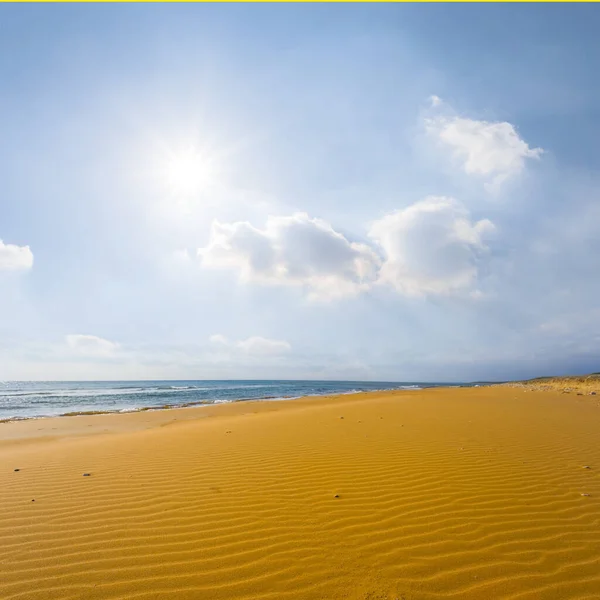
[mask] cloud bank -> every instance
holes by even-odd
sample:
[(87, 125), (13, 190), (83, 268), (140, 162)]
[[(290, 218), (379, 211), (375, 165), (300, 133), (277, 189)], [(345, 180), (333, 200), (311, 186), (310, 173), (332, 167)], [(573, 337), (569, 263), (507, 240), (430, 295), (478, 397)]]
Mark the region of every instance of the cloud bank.
[(312, 218), (303, 213), (268, 218), (265, 228), (261, 230), (246, 222), (214, 223), (207, 246), (198, 250), (204, 267), (233, 269), (238, 272), (242, 281), (266, 284), (305, 286), (313, 299), (326, 300), (355, 295), (378, 284), (388, 284), (400, 294), (412, 296), (453, 293), (470, 288), (476, 280), (479, 266), (489, 250), (486, 241), (495, 226), (487, 219), (473, 222), (466, 207), (456, 200), (448, 197), (428, 197), (406, 208), (391, 213), (372, 223), (368, 233), (371, 244), (351, 242), (324, 220)]

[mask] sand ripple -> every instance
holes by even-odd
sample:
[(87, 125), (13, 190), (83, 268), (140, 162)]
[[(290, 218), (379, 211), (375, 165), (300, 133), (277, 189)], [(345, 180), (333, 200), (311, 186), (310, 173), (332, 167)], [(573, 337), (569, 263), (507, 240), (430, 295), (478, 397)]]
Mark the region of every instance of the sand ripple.
[(338, 399), (282, 403), (212, 410), (210, 417), (135, 432), (17, 442), (0, 447), (0, 599), (33, 599), (306, 599), (397, 600), (456, 599), (555, 600), (600, 598), (600, 408), (597, 401), (575, 402), (567, 395), (549, 393), (531, 394), (505, 387), (366, 394)]

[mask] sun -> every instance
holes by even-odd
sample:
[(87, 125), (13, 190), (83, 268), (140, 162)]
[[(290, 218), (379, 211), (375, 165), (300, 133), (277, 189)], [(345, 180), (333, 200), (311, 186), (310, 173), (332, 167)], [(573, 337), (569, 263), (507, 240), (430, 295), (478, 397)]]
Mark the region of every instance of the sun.
[(188, 195), (201, 192), (211, 185), (214, 175), (214, 171), (209, 158), (192, 148), (184, 152), (173, 154), (170, 156), (166, 166), (166, 176), (167, 184), (172, 191), (178, 194)]

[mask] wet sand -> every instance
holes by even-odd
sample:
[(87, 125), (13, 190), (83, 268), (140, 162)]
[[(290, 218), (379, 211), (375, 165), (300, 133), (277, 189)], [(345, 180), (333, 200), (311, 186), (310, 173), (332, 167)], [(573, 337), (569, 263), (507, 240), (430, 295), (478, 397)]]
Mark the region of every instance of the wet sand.
[(124, 414), (55, 418), (0, 424), (0, 595), (1, 599), (283, 599), (422, 600), (439, 598), (539, 600), (600, 599), (600, 397), (500, 386), (388, 392), (276, 402), (247, 402), (217, 406)]

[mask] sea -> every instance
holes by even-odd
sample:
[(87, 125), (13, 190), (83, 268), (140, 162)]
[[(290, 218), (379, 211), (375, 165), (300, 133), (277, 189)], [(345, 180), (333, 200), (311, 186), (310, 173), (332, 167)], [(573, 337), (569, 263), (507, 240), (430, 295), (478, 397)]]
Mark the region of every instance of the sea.
[(85, 414), (135, 411), (208, 405), (255, 400), (276, 401), (308, 396), (322, 396), (382, 390), (413, 390), (457, 384), (408, 382), (315, 381), (243, 380), (195, 381), (95, 381), (79, 382), (57, 381), (0, 381), (0, 422), (24, 419)]

